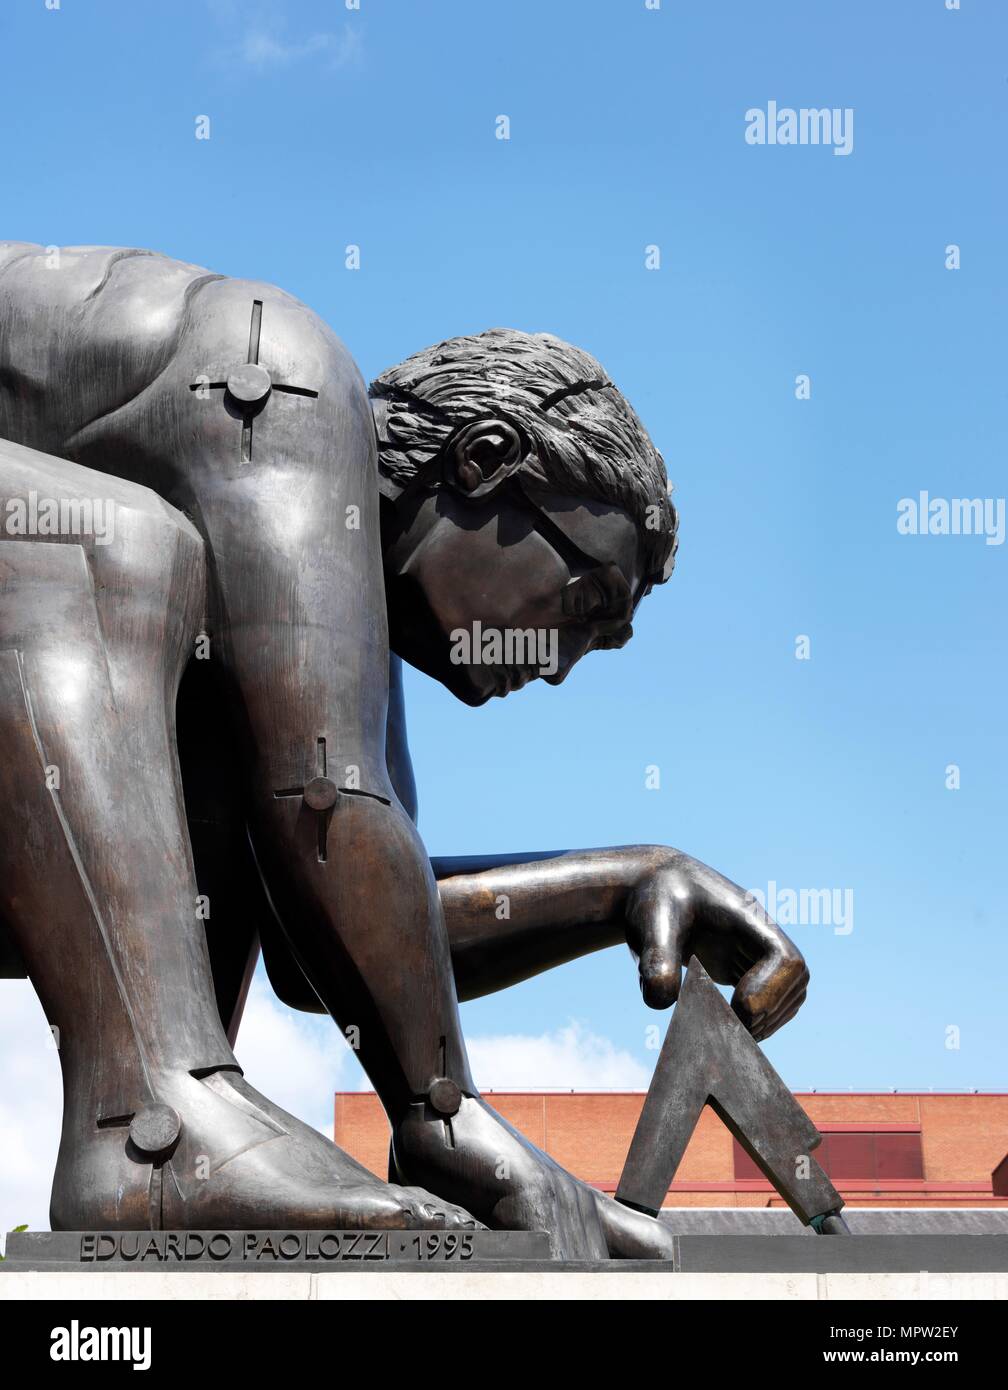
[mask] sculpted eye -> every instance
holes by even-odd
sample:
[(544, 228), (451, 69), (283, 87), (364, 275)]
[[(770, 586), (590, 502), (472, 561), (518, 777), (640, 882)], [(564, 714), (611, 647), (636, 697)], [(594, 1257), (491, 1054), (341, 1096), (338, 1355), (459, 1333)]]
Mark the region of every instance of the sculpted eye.
[(563, 592), (563, 609), (566, 615), (578, 621), (588, 621), (597, 617), (606, 611), (609, 601), (608, 595), (594, 572), (574, 580), (566, 586)]
[(584, 622), (614, 621), (628, 618), (632, 610), (631, 594), (625, 579), (617, 567), (610, 564), (596, 569), (572, 581), (563, 592), (563, 606), (565, 614), (575, 621)]
[(605, 614), (612, 618), (629, 618), (632, 612), (632, 597), (627, 581), (617, 566), (611, 564), (596, 573), (600, 587), (605, 596)]
[(585, 616), (589, 618), (597, 618), (607, 613), (611, 605), (611, 595), (596, 573), (586, 576), (586, 587)]

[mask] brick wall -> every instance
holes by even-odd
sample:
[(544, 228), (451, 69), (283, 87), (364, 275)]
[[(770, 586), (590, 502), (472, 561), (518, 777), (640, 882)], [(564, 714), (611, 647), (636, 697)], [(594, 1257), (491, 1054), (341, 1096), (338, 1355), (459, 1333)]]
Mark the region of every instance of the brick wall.
[[(842, 1130), (846, 1127), (897, 1127), (921, 1133), (924, 1178), (884, 1185), (868, 1180), (835, 1180), (848, 1205), (907, 1206), (1008, 1205), (1008, 1196), (994, 1196), (991, 1174), (1008, 1153), (1008, 1094), (858, 1093), (797, 1093), (797, 1098), (818, 1127)], [(610, 1192), (615, 1190), (644, 1097), (642, 1092), (490, 1092), (485, 1097), (502, 1116), (574, 1174)], [(782, 1205), (780, 1197), (764, 1182), (735, 1179), (732, 1136), (711, 1110), (704, 1109), (667, 1199), (667, 1205), (722, 1206)], [(340, 1092), (335, 1097), (335, 1135), (336, 1143), (381, 1177), (386, 1178), (390, 1127), (374, 1093)]]

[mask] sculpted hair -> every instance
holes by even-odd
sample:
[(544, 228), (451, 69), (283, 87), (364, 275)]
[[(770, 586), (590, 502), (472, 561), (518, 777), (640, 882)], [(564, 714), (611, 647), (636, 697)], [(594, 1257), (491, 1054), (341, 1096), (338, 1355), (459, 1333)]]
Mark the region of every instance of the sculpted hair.
[(637, 521), (647, 572), (657, 579), (677, 545), (677, 513), (669, 497), (665, 464), (635, 412), (592, 356), (552, 335), (497, 328), (477, 335), (456, 337), (424, 349), (381, 374), (371, 385), (378, 436), (380, 469), (402, 487), (426, 469), (460, 425), (494, 414), (522, 429), (535, 454), (523, 467), (531, 480), (551, 491), (596, 500), (623, 508)]

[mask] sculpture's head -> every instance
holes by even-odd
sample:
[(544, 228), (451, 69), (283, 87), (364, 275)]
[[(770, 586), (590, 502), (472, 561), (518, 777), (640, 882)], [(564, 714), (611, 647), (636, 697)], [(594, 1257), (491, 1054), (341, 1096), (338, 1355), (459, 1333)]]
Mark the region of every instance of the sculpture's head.
[(479, 335), (452, 339), (422, 351), (381, 375), (371, 386), (383, 497), (383, 545), (392, 649), (471, 705), (518, 688), (537, 676), (557, 685), (586, 651), (623, 646), (632, 634), (631, 618), (643, 595), (670, 575), (676, 548), (677, 521), (662, 459), (632, 408), (590, 355), (550, 335), (496, 329)]

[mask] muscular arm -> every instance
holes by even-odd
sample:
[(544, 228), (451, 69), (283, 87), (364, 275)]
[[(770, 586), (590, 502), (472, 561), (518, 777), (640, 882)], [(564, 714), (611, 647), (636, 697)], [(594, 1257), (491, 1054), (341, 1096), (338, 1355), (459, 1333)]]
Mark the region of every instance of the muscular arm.
[[(796, 947), (737, 885), (682, 852), (657, 845), (618, 848), (437, 858), (432, 861), (447, 927), (457, 992), (462, 1001), (503, 989), (551, 968), (603, 948), (626, 943), (636, 959), (644, 1001), (654, 1007), (668, 1007), (677, 997), (682, 967), (694, 952), (716, 982), (736, 986), (732, 1006), (757, 1038), (766, 1038), (791, 1017), (804, 1000), (809, 975)], [(399, 662), (394, 660), (387, 737), (387, 761), (391, 779), (415, 815), (416, 797), (407, 741)]]
[(736, 985), (733, 1007), (757, 1038), (766, 1038), (792, 1016), (803, 1000), (808, 977), (799, 951), (743, 890), (707, 866), (678, 851), (655, 845), (622, 848), (433, 861), (447, 922), (458, 993), (463, 1000), (497, 990), (595, 950), (625, 942), (636, 957), (644, 1000), (656, 1008), (670, 1005), (678, 993), (681, 969), (694, 952), (717, 983)]
[(617, 849), (438, 858), (432, 860), (448, 928), (459, 999), (471, 999), (508, 987), (541, 972), (595, 951), (626, 942), (624, 911), (628, 896), (643, 870), (641, 849)]

